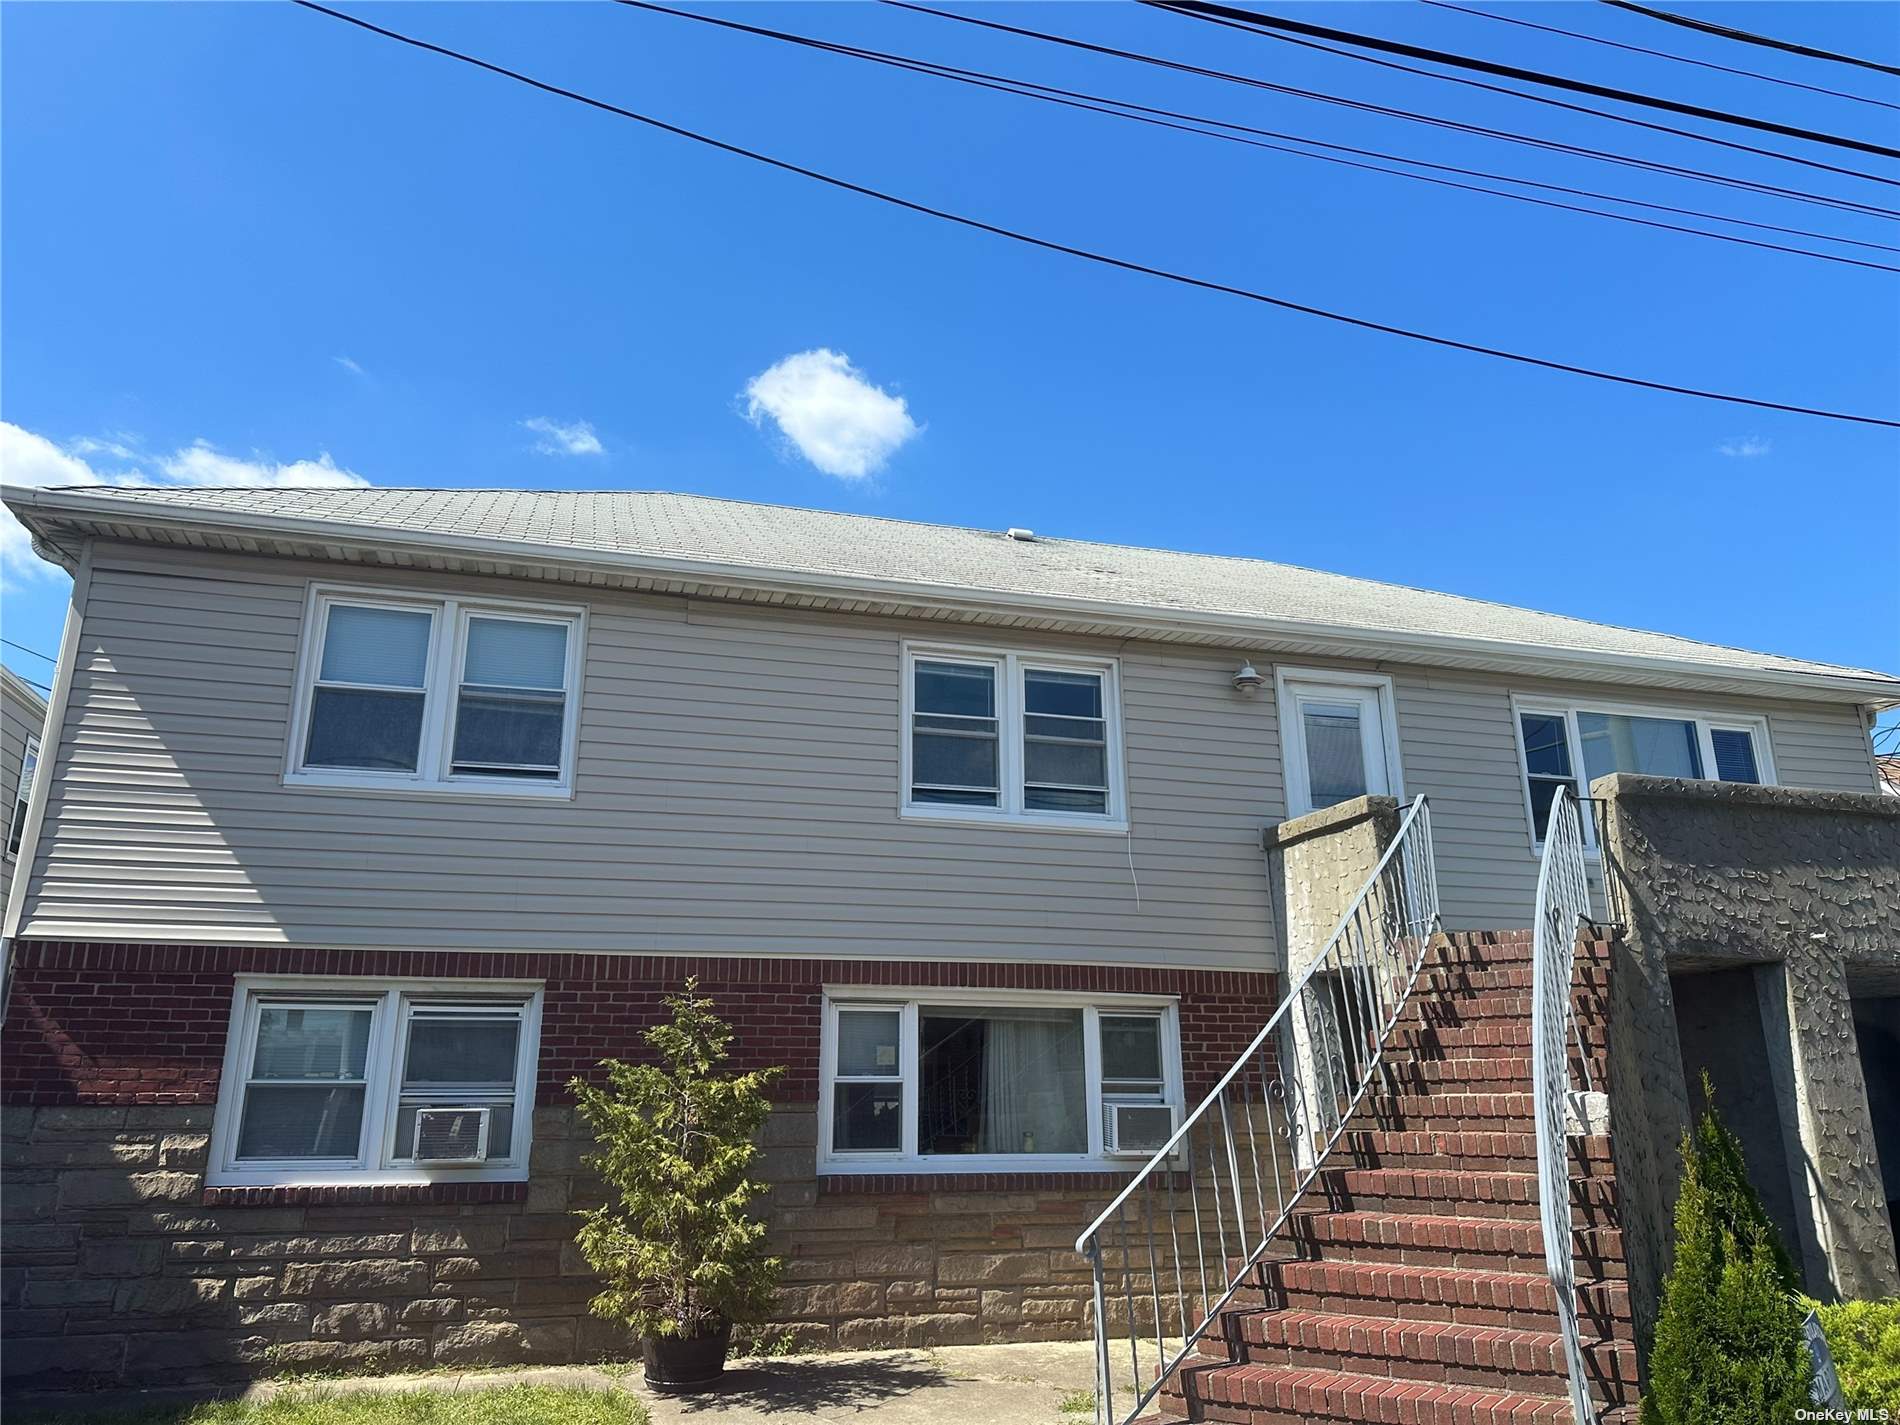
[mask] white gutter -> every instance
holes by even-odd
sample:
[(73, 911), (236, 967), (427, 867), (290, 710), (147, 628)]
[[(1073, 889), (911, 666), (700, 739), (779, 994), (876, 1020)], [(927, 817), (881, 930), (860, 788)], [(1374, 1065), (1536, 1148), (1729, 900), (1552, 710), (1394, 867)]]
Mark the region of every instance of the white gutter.
[(202, 510), (109, 495), (0, 485), (0, 499), (24, 519), (33, 514), (100, 520), (250, 538), (299, 537), (315, 544), (430, 556), (448, 553), (583, 572), (635, 573), (818, 598), (843, 596), (894, 602), (914, 602), (961, 612), (1021, 617), (1062, 616), (1163, 634), (1200, 633), (1236, 639), (1286, 639), (1337, 645), (1350, 656), (1374, 658), (1399, 650), (1516, 660), (1581, 672), (1613, 668), (1627, 672), (1755, 684), (1800, 696), (1834, 692), (1876, 707), (1900, 705), (1900, 679), (1878, 674), (1828, 674), (1690, 661), (1626, 653), (1568, 649), (1467, 636), (1381, 629), (1208, 611), (1171, 614), (1148, 606), (1072, 596), (969, 589), (937, 582), (731, 564), (716, 560), (635, 552), (588, 551), (500, 538), (378, 526), (303, 516)]

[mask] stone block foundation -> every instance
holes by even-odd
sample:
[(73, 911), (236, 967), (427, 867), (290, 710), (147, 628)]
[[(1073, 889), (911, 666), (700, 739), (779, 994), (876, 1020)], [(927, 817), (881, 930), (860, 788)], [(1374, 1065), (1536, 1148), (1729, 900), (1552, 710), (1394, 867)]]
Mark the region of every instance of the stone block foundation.
[[(632, 957), (351, 955), (346, 969), (304, 952), (160, 947), (54, 947), (22, 943), (6, 1032), (0, 1158), (5, 1184), (0, 1250), (0, 1364), (9, 1396), (127, 1387), (207, 1389), (283, 1372), (340, 1372), (624, 1358), (634, 1349), (623, 1328), (588, 1314), (596, 1284), (574, 1245), (575, 1212), (601, 1200), (580, 1160), (589, 1147), (561, 1085), (609, 1052), (636, 1058), (661, 996), (693, 972), (739, 1031), (741, 1062), (786, 1062), (786, 1094), (763, 1130), (761, 1213), (787, 1266), (776, 1312), (759, 1334), (811, 1349), (1073, 1339), (1088, 1335), (1090, 1272), (1072, 1243), (1123, 1183), (1124, 1173), (817, 1177), (815, 1088), (819, 985), (849, 981), (996, 984), (1178, 993), (1189, 1101), (1238, 1054), (1271, 1011), (1271, 976), (1052, 966), (900, 966), (863, 962), (643, 961)], [(529, 1181), (384, 1187), (207, 1188), (204, 1182), (224, 1028), (236, 972), (287, 972), (286, 957), (315, 973), (546, 976), (548, 1006)]]

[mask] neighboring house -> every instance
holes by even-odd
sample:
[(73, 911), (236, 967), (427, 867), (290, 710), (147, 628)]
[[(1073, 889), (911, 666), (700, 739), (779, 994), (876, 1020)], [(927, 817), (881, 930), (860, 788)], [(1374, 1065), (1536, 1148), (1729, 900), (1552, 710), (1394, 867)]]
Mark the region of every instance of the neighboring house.
[(1877, 774), (1883, 791), (1889, 795), (1900, 796), (1900, 755), (1881, 755), (1876, 758)]
[(15, 1215), (6, 1371), (25, 1386), (197, 1379), (274, 1368), (585, 1357), (625, 1343), (583, 1309), (590, 1284), (569, 1240), (588, 1187), (563, 1085), (610, 1055), (636, 1055), (663, 996), (694, 974), (737, 1028), (741, 1062), (787, 1066), (763, 1159), (774, 1235), (792, 1260), (781, 1316), (800, 1341), (848, 1346), (1085, 1335), (1088, 1275), (1069, 1245), (1121, 1182), (1254, 1037), (1275, 1003), (1294, 920), (1261, 852), (1268, 828), (1366, 796), (1429, 800), (1444, 926), (1458, 932), (1528, 926), (1550, 799), (1614, 772), (1860, 795), (1876, 790), (1868, 711), (1900, 702), (1900, 679), (1274, 564), (658, 494), (435, 490), (94, 489), (6, 491), (42, 548), (69, 552), (76, 584), (45, 749), (6, 925), (18, 962), (3, 1063)]
[(7, 827), (4, 860), (0, 862), (0, 906), (6, 902), (13, 884), (15, 864), (25, 827), (26, 808), (37, 763), (47, 705), (32, 685), (11, 670), (0, 666), (0, 807), (4, 808)]

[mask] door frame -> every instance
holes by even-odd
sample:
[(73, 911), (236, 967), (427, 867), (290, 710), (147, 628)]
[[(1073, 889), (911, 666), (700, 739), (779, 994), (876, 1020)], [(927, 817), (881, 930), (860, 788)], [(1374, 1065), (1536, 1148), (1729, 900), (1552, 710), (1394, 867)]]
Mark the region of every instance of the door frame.
[(1380, 741), (1384, 752), (1387, 788), (1383, 793), (1403, 802), (1404, 794), (1393, 683), (1389, 676), (1353, 670), (1275, 666), (1274, 675), (1287, 818), (1291, 819), (1313, 811), (1302, 723), (1297, 713), (1296, 699), (1313, 691), (1335, 690), (1362, 701), (1369, 692), (1375, 696), (1380, 725)]

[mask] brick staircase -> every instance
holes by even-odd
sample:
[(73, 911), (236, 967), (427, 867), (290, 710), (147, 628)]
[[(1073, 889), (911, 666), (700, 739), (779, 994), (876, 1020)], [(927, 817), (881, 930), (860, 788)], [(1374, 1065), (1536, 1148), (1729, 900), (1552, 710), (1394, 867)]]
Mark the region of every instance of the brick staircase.
[[(1164, 1387), (1154, 1419), (1280, 1425), (1333, 1421), (1404, 1425), (1521, 1425), (1572, 1420), (1564, 1355), (1543, 1262), (1530, 1088), (1531, 944), (1529, 932), (1452, 935), (1429, 951), (1414, 996), (1387, 1044), (1381, 1075), (1296, 1213), (1186, 1363)], [(1586, 1363), (1605, 1425), (1633, 1425), (1637, 1395), (1636, 1363), (1608, 1137), (1572, 1137), (1571, 1209)], [(1605, 1087), (1603, 1034), (1608, 945), (1580, 943), (1572, 992), (1597, 1088)]]

